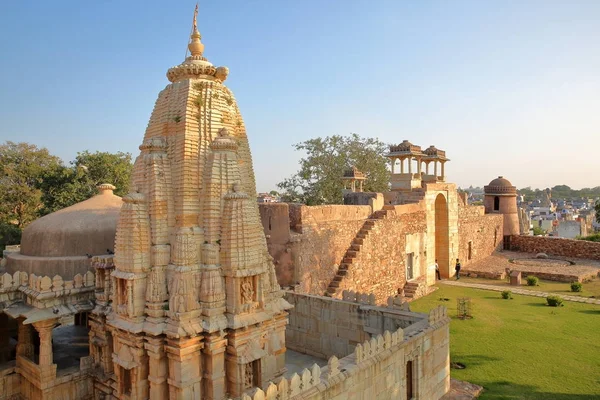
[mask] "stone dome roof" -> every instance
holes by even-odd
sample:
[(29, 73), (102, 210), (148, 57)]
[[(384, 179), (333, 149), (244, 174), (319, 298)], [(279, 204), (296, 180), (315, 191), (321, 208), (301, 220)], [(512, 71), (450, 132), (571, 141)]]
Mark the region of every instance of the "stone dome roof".
[(115, 236), (122, 198), (113, 194), (114, 186), (107, 184), (103, 184), (98, 187), (100, 193), (92, 198), (55, 212), (38, 219), (26, 227), (22, 234), (20, 254), (25, 256), (44, 257), (65, 257), (107, 254), (107, 249), (114, 250)]
[(503, 195), (510, 194), (516, 194), (516, 187), (511, 184), (511, 182), (502, 176), (500, 176), (493, 180), (486, 186), (484, 186), (484, 194), (499, 194)]

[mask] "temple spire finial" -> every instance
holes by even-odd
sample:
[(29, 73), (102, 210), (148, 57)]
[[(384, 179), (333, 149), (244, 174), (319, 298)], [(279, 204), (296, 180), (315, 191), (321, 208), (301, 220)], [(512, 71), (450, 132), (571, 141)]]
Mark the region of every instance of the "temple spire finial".
[(198, 30), (197, 26), (198, 4), (197, 2), (195, 9), (193, 18), (193, 22), (192, 31), (188, 48), (192, 56), (192, 57), (197, 56), (202, 56), (204, 48), (204, 46), (201, 42), (201, 36)]

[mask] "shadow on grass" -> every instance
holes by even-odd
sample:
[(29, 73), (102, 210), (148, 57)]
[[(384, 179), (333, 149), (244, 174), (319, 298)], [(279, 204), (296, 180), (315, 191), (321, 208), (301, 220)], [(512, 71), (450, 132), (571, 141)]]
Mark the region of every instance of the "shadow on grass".
[(538, 303), (526, 303), (525, 305), (537, 307), (548, 307), (547, 303), (544, 300), (543, 304), (542, 302)]
[(486, 363), (500, 361), (500, 358), (483, 355), (476, 355), (454, 356), (451, 355), (451, 363), (459, 363), (464, 364), (467, 369), (475, 367), (480, 366)]
[(586, 314), (599, 315), (600, 315), (600, 308), (596, 310), (579, 310), (578, 312)]
[(492, 382), (483, 385), (485, 390), (483, 394), (480, 398), (483, 400), (510, 400), (514, 399), (541, 400), (598, 400), (600, 393), (596, 394), (576, 394), (554, 393), (541, 391), (536, 387), (528, 385), (520, 385), (505, 381), (499, 381), (497, 382)]

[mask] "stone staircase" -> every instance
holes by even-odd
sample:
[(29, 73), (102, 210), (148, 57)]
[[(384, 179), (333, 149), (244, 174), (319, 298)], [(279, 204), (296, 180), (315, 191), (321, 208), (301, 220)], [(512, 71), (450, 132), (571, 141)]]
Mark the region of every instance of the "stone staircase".
[(372, 218), (368, 219), (361, 228), (355, 237), (350, 247), (346, 252), (335, 276), (328, 286), (325, 296), (333, 297), (338, 294), (341, 281), (347, 276), (349, 270), (355, 262), (361, 249), (377, 220), (384, 219), (388, 216), (389, 209), (384, 208), (384, 209), (377, 211), (372, 214)]
[(423, 295), (427, 294), (428, 290), (425, 280), (418, 279), (420, 280), (407, 281), (403, 289), (403, 294), (407, 301), (413, 300), (423, 296)]

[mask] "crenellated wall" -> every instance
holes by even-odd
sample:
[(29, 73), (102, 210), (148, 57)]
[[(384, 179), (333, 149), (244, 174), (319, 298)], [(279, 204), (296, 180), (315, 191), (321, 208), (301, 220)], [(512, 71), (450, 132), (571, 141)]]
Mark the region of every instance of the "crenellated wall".
[[(283, 379), (267, 384), (264, 389), (258, 389), (242, 396), (242, 400), (287, 399), (319, 400), (352, 398), (358, 400), (383, 399), (406, 399), (407, 389), (407, 366), (412, 368), (412, 397), (426, 399), (437, 400), (448, 391), (450, 384), (449, 351), (449, 320), (445, 307), (439, 306), (427, 314), (412, 313), (405, 310), (373, 305), (374, 295), (346, 293), (347, 301), (287, 292), (286, 299), (296, 305), (289, 317), (295, 318), (295, 325), (305, 325), (304, 330), (320, 330), (320, 340), (313, 335), (311, 341), (328, 342), (328, 338), (337, 338), (344, 325), (361, 331), (365, 334), (351, 346), (326, 349), (322, 347), (322, 355), (329, 359), (327, 365), (321, 368), (316, 365), (304, 370), (301, 375), (295, 374), (289, 379)], [(326, 353), (343, 350), (340, 357)]]
[(579, 258), (600, 260), (600, 243), (588, 241), (571, 239), (536, 236), (510, 236), (510, 250), (532, 253), (545, 253), (549, 255)]

